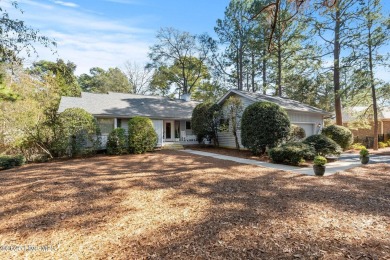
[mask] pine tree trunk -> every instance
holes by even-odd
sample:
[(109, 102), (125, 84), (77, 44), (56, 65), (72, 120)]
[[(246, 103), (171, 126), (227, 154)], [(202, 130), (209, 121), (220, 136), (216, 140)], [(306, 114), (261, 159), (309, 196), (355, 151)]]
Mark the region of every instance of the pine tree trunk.
[(264, 47), (263, 51), (262, 68), (262, 77), (263, 85), (262, 83), (263, 87), (263, 94), (266, 94), (267, 90), (267, 67), (266, 52), (266, 48)]
[(252, 50), (251, 57), (251, 78), (252, 92), (256, 92), (255, 81), (255, 55), (253, 51)]
[[(374, 78), (373, 63), (372, 42), (372, 36), (371, 32), (372, 26), (372, 21), (370, 20), (368, 22), (368, 48), (369, 54), (368, 56), (369, 60), (370, 80), (370, 84), (372, 95), (373, 104), (374, 120), (374, 143), (373, 148), (374, 150), (378, 150), (378, 113), (376, 95), (375, 83)], [(370, 18), (370, 12), (369, 14), (369, 20)]]
[(341, 126), (343, 125), (342, 114), (341, 98), (340, 87), (340, 25), (341, 21), (340, 20), (341, 16), (339, 7), (340, 3), (340, 1), (338, 1), (336, 7), (336, 17), (334, 34), (334, 66), (333, 70), (334, 74), (333, 80), (334, 82), (335, 108), (336, 120), (336, 124)]
[(277, 86), (278, 96), (282, 97), (282, 87), (281, 83), (282, 79), (282, 61), (281, 52), (281, 48), (280, 37), (278, 40), (278, 48), (277, 52), (278, 58), (277, 56), (278, 60), (277, 77)]
[(243, 48), (241, 43), (239, 50), (239, 90), (243, 90)]
[(240, 90), (243, 88), (240, 89), (240, 80), (239, 65), (239, 49), (237, 49), (236, 65), (237, 73), (237, 89)]
[(278, 62), (277, 67), (277, 92), (279, 93), (277, 93), (279, 97), (282, 97), (282, 45), (281, 40), (282, 34), (281, 30), (282, 30), (281, 26), (281, 22), (279, 18), (278, 25), (278, 33), (277, 38), (278, 36), (277, 45), (277, 58)]

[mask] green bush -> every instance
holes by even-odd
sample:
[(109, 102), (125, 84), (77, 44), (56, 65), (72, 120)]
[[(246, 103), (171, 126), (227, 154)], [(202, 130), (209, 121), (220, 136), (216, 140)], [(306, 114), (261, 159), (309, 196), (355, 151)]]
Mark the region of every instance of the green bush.
[(292, 143), (287, 143), (275, 148), (269, 150), (268, 153), (271, 159), (275, 163), (280, 163), (285, 164), (298, 165), (307, 160), (311, 160), (315, 157), (315, 152), (314, 148), (308, 145), (301, 142), (290, 142)]
[(384, 142), (379, 142), (378, 144), (379, 148), (384, 148), (388, 147), (388, 144)]
[(267, 148), (273, 148), (287, 138), (290, 132), (290, 122), (285, 110), (276, 104), (268, 102), (257, 102), (252, 104), (246, 108), (243, 114), (241, 124), (241, 136), (242, 144), (255, 154), (263, 154)]
[(100, 130), (96, 120), (92, 115), (83, 109), (79, 108), (69, 108), (64, 111), (59, 115), (60, 127), (61, 134), (62, 138), (58, 140), (57, 149), (61, 150), (60, 153), (69, 155), (71, 156), (88, 154), (93, 153), (100, 147)]
[(139, 154), (154, 150), (154, 149), (157, 144), (158, 136), (154, 129), (152, 121), (150, 119), (142, 117), (135, 117), (130, 119), (128, 123), (128, 144), (130, 153)]
[(125, 130), (122, 128), (117, 128), (113, 130), (112, 130), (108, 137), (106, 146), (107, 148), (107, 153), (111, 155), (115, 155), (126, 154), (128, 150), (128, 146), (127, 143), (128, 139), (126, 135)]
[(323, 135), (313, 135), (306, 138), (303, 142), (306, 144), (313, 146), (318, 156), (319, 155), (325, 156), (328, 155), (339, 155), (342, 151), (341, 147), (334, 141), (331, 139)]
[(204, 138), (208, 136), (213, 139), (218, 144), (217, 135), (218, 126), (221, 116), (221, 108), (219, 105), (210, 103), (202, 103), (197, 105), (194, 109), (192, 114), (191, 125), (192, 129), (194, 133), (197, 137), (198, 142), (201, 142)]
[(366, 148), (362, 143), (355, 143), (351, 145), (351, 148), (355, 150), (367, 149)]
[(327, 159), (325, 157), (321, 156), (316, 156), (313, 161), (314, 165), (323, 166), (327, 163)]
[(3, 169), (9, 169), (14, 167), (23, 165), (25, 162), (26, 161), (24, 156), (20, 155), (15, 155), (17, 156), (0, 156), (0, 168)]
[(335, 125), (331, 125), (331, 126), (326, 127), (322, 130), (322, 134), (328, 137), (336, 142), (336, 143), (340, 145), (343, 150), (345, 150), (349, 148), (353, 142), (353, 135), (351, 131), (347, 128), (342, 126)]
[(369, 156), (369, 151), (368, 150), (364, 148), (365, 149), (361, 149), (359, 153), (360, 155), (360, 157), (365, 157)]
[(299, 141), (305, 138), (306, 136), (305, 130), (301, 127), (297, 125), (291, 124), (290, 131), (288, 138), (289, 141)]

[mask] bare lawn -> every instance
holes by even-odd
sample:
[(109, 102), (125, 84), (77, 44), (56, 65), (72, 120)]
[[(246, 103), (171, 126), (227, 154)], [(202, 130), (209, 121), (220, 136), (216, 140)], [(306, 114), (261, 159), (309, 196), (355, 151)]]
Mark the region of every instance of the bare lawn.
[(192, 155), (178, 151), (162, 151), (144, 155), (107, 156), (29, 165), (0, 172), (0, 259), (214, 259), (390, 259), (390, 164), (370, 165), (327, 177), (313, 177)]

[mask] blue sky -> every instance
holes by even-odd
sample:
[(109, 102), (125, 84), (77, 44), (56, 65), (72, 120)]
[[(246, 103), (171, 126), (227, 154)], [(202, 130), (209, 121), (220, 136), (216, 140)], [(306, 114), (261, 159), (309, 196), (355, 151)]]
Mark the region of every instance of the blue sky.
[[(92, 0), (17, 0), (24, 13), (22, 14), (10, 6), (10, 0), (0, 0), (0, 5), (10, 11), (12, 17), (22, 20), (34, 28), (40, 30), (42, 34), (55, 39), (58, 45), (56, 49), (57, 54), (53, 55), (51, 51), (40, 46), (36, 46), (40, 57), (32, 57), (25, 62), (27, 66), (33, 62), (42, 59), (54, 61), (58, 58), (74, 62), (77, 66), (76, 74), (87, 73), (91, 67), (101, 67), (105, 69), (112, 67), (124, 68), (125, 61), (133, 62), (143, 65), (148, 61), (147, 54), (151, 45), (155, 43), (155, 36), (158, 29), (162, 27), (172, 27), (195, 34), (206, 32), (215, 37), (214, 28), (217, 18), (223, 18), (224, 11), (230, 0)], [(390, 72), (386, 69), (377, 70), (377, 77), (390, 81)], [(387, 0), (382, 0), (383, 7), (386, 13), (389, 13), (390, 7)], [(385, 48), (387, 52), (390, 48)]]
[(171, 27), (197, 34), (207, 32), (212, 35), (216, 20), (223, 17), (224, 9), (228, 4), (229, 0), (142, 0), (98, 0), (90, 1), (84, 0), (80, 1), (62, 0), (18, 0), (19, 4), (24, 13), (14, 11), (7, 0), (0, 0), (0, 4), (10, 12), (13, 18), (21, 19), (34, 28), (40, 30), (42, 34), (55, 39), (58, 45), (56, 49), (57, 54), (53, 55), (49, 50), (39, 46), (37, 48), (39, 56), (28, 59), (27, 65), (38, 59), (53, 60), (60, 58), (74, 62), (78, 66), (76, 74), (88, 72), (90, 68), (98, 66), (103, 68), (114, 67), (123, 68), (126, 61), (143, 64), (148, 61), (147, 55), (149, 48), (155, 41), (156, 31), (162, 27)]

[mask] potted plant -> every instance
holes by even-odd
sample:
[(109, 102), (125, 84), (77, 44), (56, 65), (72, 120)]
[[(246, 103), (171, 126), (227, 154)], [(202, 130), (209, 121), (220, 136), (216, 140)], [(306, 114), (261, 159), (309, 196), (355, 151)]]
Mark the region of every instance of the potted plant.
[(316, 176), (323, 176), (325, 172), (325, 164), (327, 163), (327, 159), (325, 157), (321, 156), (316, 156), (314, 159), (313, 164), (314, 162), (313, 169)]
[(366, 149), (364, 148), (360, 150), (360, 159), (362, 164), (367, 164), (369, 161), (369, 151)]

